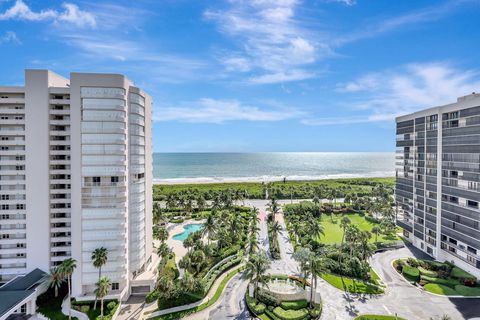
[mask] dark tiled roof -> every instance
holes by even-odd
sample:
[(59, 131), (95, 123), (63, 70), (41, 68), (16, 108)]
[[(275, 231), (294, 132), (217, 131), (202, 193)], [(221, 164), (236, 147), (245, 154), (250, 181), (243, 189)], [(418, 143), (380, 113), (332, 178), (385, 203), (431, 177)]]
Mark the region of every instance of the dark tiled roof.
[(45, 272), (37, 268), (33, 270), (29, 273), (23, 276), (20, 276), (7, 283), (0, 288), (0, 292), (5, 291), (24, 291), (30, 289), (43, 280), (45, 276)]
[(0, 316), (2, 316), (13, 308), (17, 306), (18, 302), (19, 303), (33, 293), (34, 293), (34, 290), (27, 290), (25, 291), (0, 291)]
[(27, 297), (34, 293), (34, 289), (38, 284), (42, 282), (46, 274), (41, 270), (37, 268), (33, 270), (29, 273), (23, 276), (19, 276), (4, 285), (0, 287), (0, 316), (2, 316), (15, 307)]

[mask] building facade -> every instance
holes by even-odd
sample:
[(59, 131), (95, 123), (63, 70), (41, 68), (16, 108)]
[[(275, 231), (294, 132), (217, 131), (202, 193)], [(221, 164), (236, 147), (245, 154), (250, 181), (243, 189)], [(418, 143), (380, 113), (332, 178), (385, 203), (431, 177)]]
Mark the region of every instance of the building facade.
[(404, 229), (404, 234), (415, 246), (436, 259), (442, 261), (450, 261), (480, 278), (480, 111), (480, 94), (473, 94), (458, 98), (456, 103), (428, 109), (397, 118), (396, 184), (397, 224)]
[(25, 70), (25, 87), (0, 87), (0, 282), (4, 283), (19, 275), (38, 268), (47, 271), (69, 257), (77, 259), (77, 267), (73, 277), (73, 296), (85, 298), (92, 295), (99, 273), (90, 260), (92, 251), (102, 246), (108, 249), (108, 262), (102, 269), (102, 275), (108, 276), (112, 282), (112, 296), (123, 298), (129, 295), (137, 277), (148, 271), (152, 264), (152, 184), (151, 131), (151, 98), (122, 74), (71, 73), (68, 80), (47, 70)]

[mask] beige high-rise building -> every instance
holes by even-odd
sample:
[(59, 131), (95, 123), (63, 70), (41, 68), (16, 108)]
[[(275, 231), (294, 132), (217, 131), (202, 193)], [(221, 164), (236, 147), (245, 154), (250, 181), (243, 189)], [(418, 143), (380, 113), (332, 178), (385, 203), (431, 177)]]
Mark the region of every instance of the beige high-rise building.
[(46, 70), (25, 70), (25, 87), (0, 87), (0, 283), (5, 283), (13, 278), (38, 268), (45, 271), (60, 264), (65, 259), (71, 257), (77, 260), (77, 268), (73, 276), (73, 295), (79, 298), (91, 298), (98, 273), (91, 260), (91, 251), (102, 246), (108, 249), (108, 262), (102, 269), (102, 275), (108, 276), (112, 282), (112, 296), (123, 299), (132, 292), (149, 290), (154, 283), (150, 276), (152, 267), (152, 171), (151, 132), (151, 98), (122, 74), (70, 73), (70, 80)]

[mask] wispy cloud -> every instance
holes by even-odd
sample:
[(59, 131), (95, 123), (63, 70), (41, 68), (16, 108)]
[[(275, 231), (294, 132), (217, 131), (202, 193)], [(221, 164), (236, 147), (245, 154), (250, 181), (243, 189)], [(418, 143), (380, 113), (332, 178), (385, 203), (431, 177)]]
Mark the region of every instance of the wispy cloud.
[(479, 4), (478, 0), (449, 0), (445, 2), (410, 12), (396, 16), (390, 17), (379, 22), (367, 25), (353, 32), (338, 36), (332, 43), (333, 47), (338, 47), (348, 43), (358, 41), (363, 39), (372, 38), (396, 30), (423, 23), (436, 21), (441, 19), (448, 15), (452, 14), (457, 8), (467, 4)]
[(11, 31), (7, 31), (2, 35), (0, 35), (0, 44), (8, 43), (21, 44), (21, 42), (19, 38), (17, 36), (15, 32)]
[(356, 4), (356, 0), (326, 0), (326, 2), (334, 2), (343, 4), (347, 6), (352, 6)]
[(262, 108), (243, 103), (237, 100), (219, 100), (208, 98), (203, 98), (184, 107), (160, 107), (154, 117), (155, 121), (176, 121), (194, 123), (221, 123), (229, 121), (264, 121), (268, 122), (285, 120), (300, 117), (303, 113), (294, 109), (288, 108), (279, 108), (278, 105)]
[[(308, 125), (352, 124), (357, 123), (391, 121), (397, 116), (413, 112), (428, 107), (437, 106), (455, 102), (458, 97), (480, 90), (480, 72), (476, 70), (463, 70), (445, 62), (437, 62), (435, 63), (419, 63), (409, 64), (396, 70), (388, 70), (363, 76), (357, 80), (337, 86), (337, 90), (346, 94), (351, 93), (360, 94), (363, 98), (349, 103), (352, 107), (351, 113), (361, 113), (361, 115), (333, 118), (318, 118), (306, 119), (301, 122)], [(350, 97), (346, 96), (344, 101), (348, 101)]]
[(234, 40), (237, 44), (239, 50), (228, 54), (227, 58), (221, 59), (228, 71), (232, 72), (237, 71), (241, 72), (252, 71), (250, 82), (264, 84), (307, 79), (314, 76), (314, 71), (307, 72), (302, 68), (315, 62), (318, 54), (315, 42), (309, 32), (301, 27), (295, 16), (295, 11), (300, 1), (294, 0), (257, 0), (253, 1), (241, 0), (232, 0), (230, 8), (223, 10), (207, 10), (204, 14), (206, 18), (216, 22), (220, 31)]
[(71, 24), (78, 27), (95, 27), (96, 23), (95, 16), (91, 13), (80, 9), (76, 4), (68, 3), (62, 3), (63, 10), (59, 11), (52, 9), (46, 9), (35, 12), (22, 0), (17, 0), (14, 4), (4, 12), (0, 14), (0, 20), (12, 20), (35, 21), (52, 21), (57, 23), (62, 22)]

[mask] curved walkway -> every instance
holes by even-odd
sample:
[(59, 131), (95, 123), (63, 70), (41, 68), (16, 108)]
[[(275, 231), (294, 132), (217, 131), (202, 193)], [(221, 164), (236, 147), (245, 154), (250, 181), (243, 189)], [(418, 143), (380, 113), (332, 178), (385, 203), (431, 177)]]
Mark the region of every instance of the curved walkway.
[[(142, 317), (146, 319), (162, 315), (171, 313), (185, 310), (190, 309), (207, 302), (213, 297), (223, 279), (227, 276), (227, 274), (243, 266), (245, 264), (241, 263), (225, 272), (218, 278), (217, 278), (207, 294), (202, 300), (189, 304), (171, 308), (166, 309), (157, 311), (147, 314), (146, 313), (153, 310), (157, 309), (157, 304), (155, 303), (147, 307), (143, 311), (144, 317)], [(219, 299), (213, 306), (217, 304)], [(228, 282), (231, 282), (234, 277)]]

